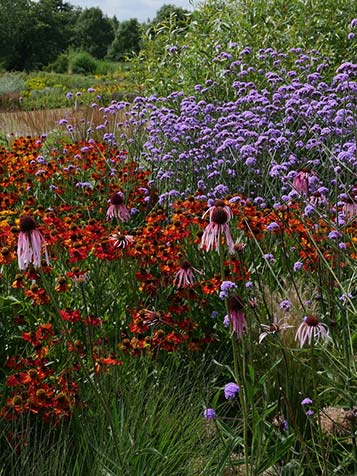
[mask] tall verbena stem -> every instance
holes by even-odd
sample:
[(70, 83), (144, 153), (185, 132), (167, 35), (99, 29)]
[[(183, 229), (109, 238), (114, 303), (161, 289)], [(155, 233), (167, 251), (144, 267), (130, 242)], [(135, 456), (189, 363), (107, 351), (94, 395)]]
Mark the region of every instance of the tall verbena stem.
[[(248, 413), (247, 408), (248, 406), (246, 388), (247, 383), (245, 378), (246, 372), (246, 356), (243, 342), (243, 338), (241, 338), (242, 346), (242, 369), (239, 368), (238, 357), (239, 353), (237, 335), (233, 327), (233, 320), (231, 315), (230, 298), (226, 297), (224, 301), (227, 315), (229, 319), (230, 338), (231, 342), (233, 357), (233, 374), (236, 383), (243, 382), (243, 385), (239, 394), (242, 412), (243, 428), (244, 454), (244, 475), (249, 476), (251, 473), (249, 460), (248, 443)], [(219, 246), (220, 270), (222, 282), (225, 280), (225, 257), (222, 242), (220, 242)]]
[(317, 380), (317, 374), (315, 358), (315, 338), (312, 334), (310, 349), (310, 355), (312, 375), (313, 391), (313, 398), (315, 403), (317, 419), (319, 440), (321, 454), (321, 458), (319, 458), (319, 448), (317, 452), (318, 459), (322, 476), (328, 476), (327, 467), (327, 460), (325, 452), (324, 440), (321, 427), (321, 423), (320, 414), (321, 416), (320, 407), (320, 400), (318, 391)]

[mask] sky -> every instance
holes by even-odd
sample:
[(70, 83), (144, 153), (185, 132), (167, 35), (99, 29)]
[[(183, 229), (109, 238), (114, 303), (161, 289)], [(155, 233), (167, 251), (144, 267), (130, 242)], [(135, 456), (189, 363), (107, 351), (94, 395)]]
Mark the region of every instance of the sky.
[[(170, 4), (190, 10), (194, 10), (190, 0), (112, 0), (67, 0), (70, 4), (84, 8), (99, 7), (103, 13), (110, 17), (116, 16), (119, 21), (127, 20), (135, 17), (140, 22), (144, 22), (149, 19), (152, 20), (155, 16), (157, 11), (165, 4)], [(191, 0), (194, 4), (196, 0)]]

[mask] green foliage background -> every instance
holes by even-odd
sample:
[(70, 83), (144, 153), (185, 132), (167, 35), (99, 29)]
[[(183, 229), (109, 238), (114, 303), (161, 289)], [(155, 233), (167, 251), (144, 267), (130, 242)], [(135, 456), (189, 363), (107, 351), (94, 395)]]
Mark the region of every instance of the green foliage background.
[(133, 70), (148, 91), (164, 95), (175, 90), (183, 90), (188, 93), (193, 92), (194, 85), (203, 83), (207, 78), (219, 81), (217, 63), (212, 62), (212, 51), (226, 51), (231, 42), (236, 42), (241, 49), (248, 46), (256, 50), (269, 47), (283, 52), (299, 47), (306, 51), (315, 49), (328, 58), (331, 66), (336, 66), (346, 60), (352, 61), (357, 59), (356, 42), (348, 39), (350, 21), (356, 16), (356, 3), (343, 0), (268, 0), (208, 0), (199, 4), (197, 10), (192, 13), (190, 21), (183, 25), (172, 16), (158, 24), (152, 24), (143, 37), (141, 51), (132, 64)]

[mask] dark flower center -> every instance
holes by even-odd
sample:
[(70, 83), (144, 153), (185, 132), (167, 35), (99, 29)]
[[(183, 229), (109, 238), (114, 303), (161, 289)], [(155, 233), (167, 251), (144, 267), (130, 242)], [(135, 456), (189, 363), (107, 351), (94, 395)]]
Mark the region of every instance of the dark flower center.
[(46, 399), (46, 391), (44, 389), (40, 389), (36, 391), (36, 397), (40, 399), (40, 400), (42, 399)]
[(318, 318), (316, 316), (310, 315), (306, 317), (305, 322), (308, 326), (310, 326), (314, 327), (318, 326), (320, 322)]
[(180, 265), (180, 268), (186, 271), (191, 268), (191, 264), (187, 261), (183, 261)]
[(222, 225), (228, 222), (228, 215), (226, 211), (220, 206), (219, 206), (215, 208), (212, 213), (212, 222), (216, 224)]
[(116, 193), (112, 195), (110, 199), (110, 203), (113, 205), (119, 206), (119, 205), (123, 204), (123, 198), (121, 194), (120, 193)]
[(243, 303), (241, 299), (237, 296), (232, 296), (229, 303), (229, 308), (231, 312), (235, 312), (242, 311), (243, 309)]
[(32, 217), (27, 215), (20, 218), (19, 226), (21, 232), (30, 232), (36, 229), (37, 226), (35, 221)]
[(31, 377), (29, 378), (36, 378), (38, 375), (38, 373), (36, 369), (31, 369), (28, 371), (28, 375)]
[(216, 200), (214, 204), (215, 207), (225, 207), (225, 202), (222, 200)]

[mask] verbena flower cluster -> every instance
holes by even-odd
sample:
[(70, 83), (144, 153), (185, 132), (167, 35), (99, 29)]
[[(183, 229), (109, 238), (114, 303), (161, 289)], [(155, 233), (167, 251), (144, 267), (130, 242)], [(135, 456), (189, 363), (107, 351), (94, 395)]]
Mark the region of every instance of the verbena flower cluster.
[[(160, 189), (160, 204), (193, 194), (199, 199), (218, 199), (230, 194), (250, 199), (263, 209), (267, 204), (277, 206), (302, 196), (306, 198), (307, 214), (317, 206), (325, 204), (328, 197), (337, 195), (337, 199), (347, 204), (352, 184), (351, 171), (357, 164), (355, 138), (356, 116), (357, 64), (346, 62), (334, 72), (328, 71), (328, 66), (315, 51), (305, 55), (297, 48), (285, 54), (270, 49), (262, 50), (257, 54), (248, 49), (240, 52), (233, 49), (230, 55), (221, 59), (221, 67), (229, 100), (222, 100), (222, 85), (208, 81), (206, 85), (197, 86), (195, 95), (187, 96), (178, 91), (165, 98), (153, 96), (136, 98), (134, 105), (126, 112), (127, 120), (122, 123), (140, 132), (146, 124), (147, 137), (139, 160), (147, 162), (153, 172), (150, 184)], [(128, 107), (127, 103), (113, 103), (105, 110), (105, 114), (113, 114)]]

